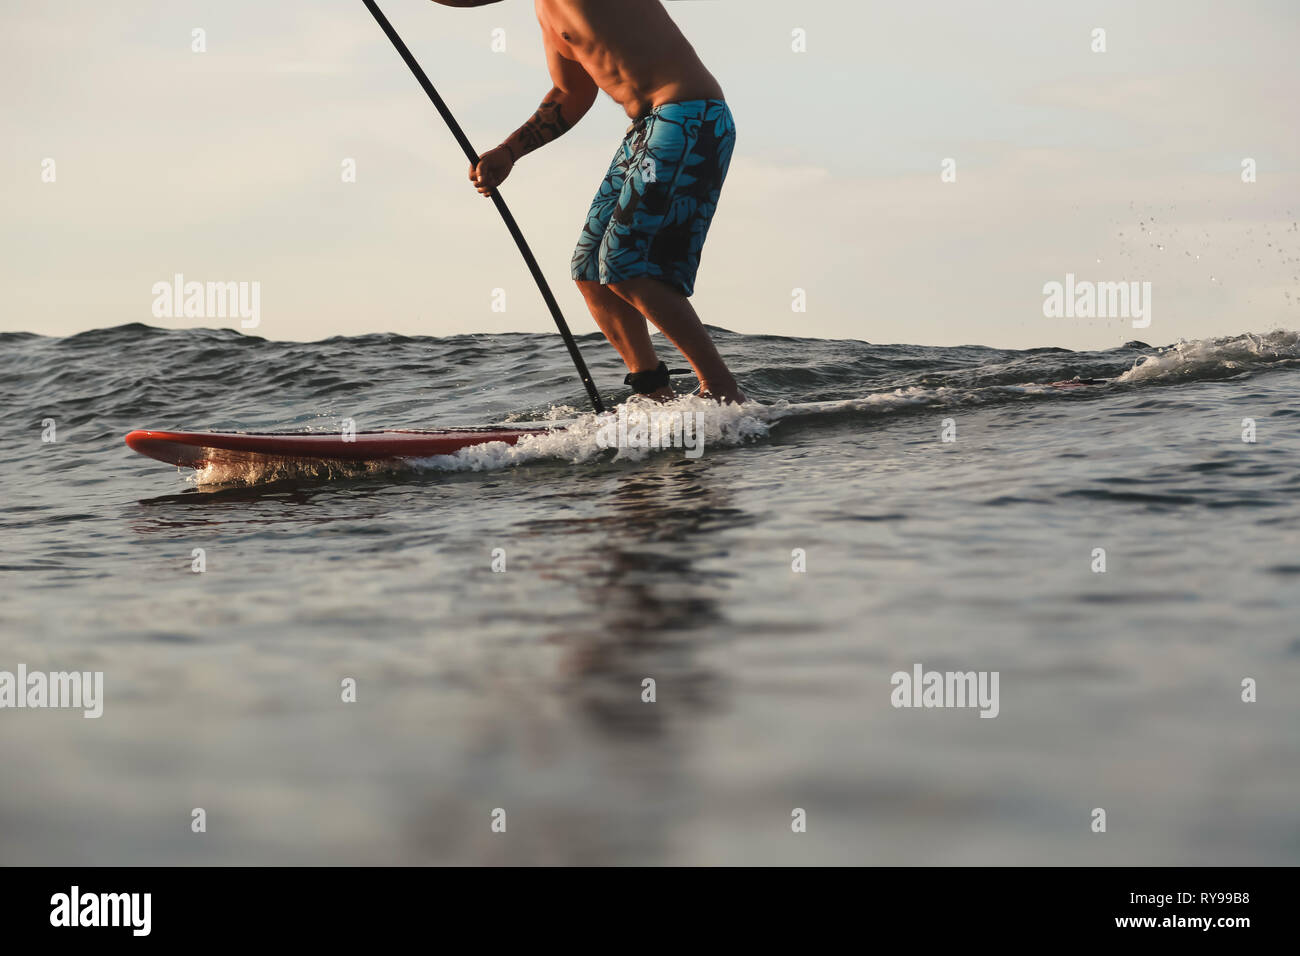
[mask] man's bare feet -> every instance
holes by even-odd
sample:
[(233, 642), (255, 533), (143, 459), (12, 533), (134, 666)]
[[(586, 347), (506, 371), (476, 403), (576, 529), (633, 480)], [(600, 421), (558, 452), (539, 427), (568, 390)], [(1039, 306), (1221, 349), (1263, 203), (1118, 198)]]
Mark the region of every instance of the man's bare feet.
[(724, 382), (718, 382), (717, 386), (706, 382), (701, 383), (700, 393), (702, 397), (710, 398), (722, 404), (742, 404), (746, 402), (747, 398), (733, 377)]

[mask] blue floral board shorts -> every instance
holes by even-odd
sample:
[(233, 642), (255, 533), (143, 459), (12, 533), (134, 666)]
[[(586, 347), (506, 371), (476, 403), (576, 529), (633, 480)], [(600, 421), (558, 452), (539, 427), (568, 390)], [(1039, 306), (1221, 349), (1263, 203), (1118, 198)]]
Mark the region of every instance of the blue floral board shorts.
[(703, 245), (718, 202), (734, 147), (735, 129), (732, 115), (725, 101), (709, 99), (677, 102), (657, 106), (630, 126), (593, 201), (572, 260), (571, 277), (608, 284), (643, 276), (661, 279), (688, 296), (692, 295)]

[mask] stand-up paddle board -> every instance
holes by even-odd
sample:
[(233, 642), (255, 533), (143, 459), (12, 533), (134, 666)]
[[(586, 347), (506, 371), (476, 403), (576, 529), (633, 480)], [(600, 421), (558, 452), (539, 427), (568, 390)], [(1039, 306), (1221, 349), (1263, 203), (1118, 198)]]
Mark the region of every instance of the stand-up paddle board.
[(480, 427), (432, 431), (398, 430), (359, 432), (349, 434), (298, 432), (277, 433), (187, 432), (135, 430), (125, 436), (126, 444), (136, 452), (167, 463), (199, 469), (212, 465), (235, 464), (270, 464), (278, 462), (381, 462), (449, 455), (468, 447), (495, 442), (513, 445), (526, 436), (547, 434), (554, 429), (540, 428)]

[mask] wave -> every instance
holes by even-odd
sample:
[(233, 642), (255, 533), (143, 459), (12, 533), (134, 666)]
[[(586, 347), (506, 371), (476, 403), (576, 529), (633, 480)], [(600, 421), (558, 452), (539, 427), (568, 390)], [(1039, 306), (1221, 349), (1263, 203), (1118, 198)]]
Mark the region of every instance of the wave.
[(1300, 332), (1277, 330), (1266, 334), (1248, 333), (1236, 336), (1179, 342), (1142, 358), (1130, 369), (1118, 377), (1118, 381), (1129, 383), (1146, 383), (1221, 379), (1259, 370), (1294, 365), (1300, 361)]

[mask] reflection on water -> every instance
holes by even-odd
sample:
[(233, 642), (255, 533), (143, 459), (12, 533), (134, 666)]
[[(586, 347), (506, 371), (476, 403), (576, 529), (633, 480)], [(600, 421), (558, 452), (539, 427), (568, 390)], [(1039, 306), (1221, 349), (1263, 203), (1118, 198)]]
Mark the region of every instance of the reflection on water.
[(604, 514), (597, 517), (530, 521), (523, 524), (526, 534), (575, 536), (568, 549), (583, 554), (583, 559), (547, 570), (543, 576), (575, 591), (579, 603), (590, 610), (583, 620), (547, 637), (565, 647), (562, 671), (575, 686), (587, 688), (582, 700), (595, 727), (609, 733), (663, 732), (662, 707), (628, 706), (630, 693), (649, 677), (682, 707), (724, 706), (725, 679), (701, 663), (697, 650), (728, 623), (723, 604), (731, 597), (725, 572), (699, 566), (700, 556), (717, 557), (717, 540), (700, 531), (741, 528), (748, 522), (744, 512), (729, 506), (729, 495), (701, 469), (669, 468), (620, 477)]

